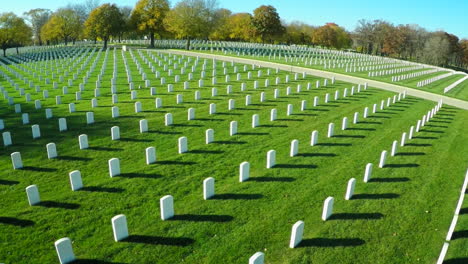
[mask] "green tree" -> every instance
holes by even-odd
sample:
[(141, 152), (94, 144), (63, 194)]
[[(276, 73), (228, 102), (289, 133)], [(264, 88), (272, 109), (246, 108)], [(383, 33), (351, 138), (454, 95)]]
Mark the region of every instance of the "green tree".
[(215, 40), (225, 40), (229, 39), (229, 35), (231, 30), (229, 25), (228, 22), (230, 17), (232, 13), (231, 11), (227, 9), (222, 8), (217, 10), (216, 10), (214, 14), (214, 25), (215, 25), (213, 30), (209, 36), (210, 39)]
[(175, 37), (181, 39), (187, 39), (186, 49), (190, 49), (190, 40), (194, 38), (199, 38), (206, 39), (209, 35), (214, 27), (215, 21), (215, 14), (217, 3), (215, 0), (182, 0), (170, 11), (165, 20), (164, 23), (169, 31), (175, 34)]
[(56, 11), (51, 17), (47, 23), (43, 26), (46, 30), (45, 29), (45, 34), (41, 34), (43, 38), (49, 41), (54, 40), (58, 38), (62, 39), (67, 46), (68, 41), (74, 41), (80, 37), (82, 33), (82, 24), (78, 13), (72, 9), (68, 8), (61, 8)]
[(147, 33), (150, 35), (151, 43), (150, 47), (154, 48), (154, 42), (155, 34), (162, 35), (165, 29), (163, 22), (166, 16), (170, 9), (169, 2), (166, 0), (139, 0), (136, 5), (131, 15), (131, 20), (132, 22), (140, 32)]
[(94, 38), (99, 37), (104, 41), (104, 49), (106, 49), (108, 41), (111, 36), (118, 36), (122, 28), (124, 21), (122, 15), (118, 7), (114, 4), (103, 4), (92, 11), (89, 16), (85, 23), (85, 31), (87, 35)]
[(251, 41), (253, 37), (254, 33), (254, 29), (252, 26), (252, 18), (251, 14), (247, 13), (238, 13), (231, 16), (230, 16), (227, 22), (228, 23), (229, 31), (230, 31), (229, 38), (233, 40), (246, 41)]
[(269, 5), (267, 6), (263, 5), (254, 10), (254, 16), (253, 14), (252, 24), (256, 32), (260, 37), (263, 44), (267, 40), (270, 42), (272, 42), (274, 38), (280, 35), (285, 32), (285, 28), (281, 25), (280, 17), (276, 10), (273, 6)]
[(32, 9), (27, 12), (24, 13), (24, 14), (31, 25), (35, 44), (42, 45), (41, 32), (41, 28), (46, 24), (50, 17), (51, 13), (51, 11), (47, 9), (38, 8), (36, 9)]
[(0, 47), (3, 51), (3, 55), (6, 56), (6, 49), (16, 47), (18, 53), (18, 47), (20, 47), (30, 43), (31, 41), (32, 33), (31, 28), (27, 25), (23, 19), (17, 16), (13, 12), (0, 14)]

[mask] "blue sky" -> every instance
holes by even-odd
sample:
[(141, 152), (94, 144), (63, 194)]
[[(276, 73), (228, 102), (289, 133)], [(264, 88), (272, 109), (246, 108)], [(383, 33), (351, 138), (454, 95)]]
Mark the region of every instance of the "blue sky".
[[(314, 25), (321, 25), (327, 22), (334, 22), (350, 30), (354, 29), (358, 20), (363, 18), (371, 20), (376, 19), (383, 19), (396, 24), (417, 24), (432, 31), (441, 29), (463, 38), (468, 38), (468, 0), (385, 0), (381, 1), (371, 0), (287, 0), (276, 1), (268, 0), (218, 0), (220, 7), (228, 8), (234, 12), (252, 12), (255, 8), (263, 4), (269, 4), (276, 7), (282, 19), (288, 21), (299, 20)], [(0, 12), (12, 11), (19, 15), (28, 10), (40, 7), (54, 10), (69, 3), (80, 3), (85, 0), (2, 0), (0, 7)], [(111, 2), (120, 5), (134, 6), (137, 0), (116, 0), (110, 1), (100, 0), (101, 3)], [(170, 1), (173, 6), (178, 1)]]

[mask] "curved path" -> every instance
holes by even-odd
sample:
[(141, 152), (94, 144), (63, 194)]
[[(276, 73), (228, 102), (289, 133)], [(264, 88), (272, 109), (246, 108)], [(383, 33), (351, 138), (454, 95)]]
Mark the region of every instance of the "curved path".
[(437, 102), (441, 100), (446, 104), (463, 109), (468, 110), (468, 101), (464, 101), (459, 99), (453, 98), (424, 91), (393, 84), (351, 76), (342, 74), (307, 68), (277, 63), (242, 58), (219, 55), (178, 50), (157, 50), (161, 52), (183, 55), (196, 56), (203, 58), (214, 59), (222, 61), (226, 61), (245, 64), (254, 64), (263, 67), (276, 68), (287, 71), (301, 73), (305, 72), (312, 75), (324, 78), (330, 78), (335, 77), (335, 79), (346, 82), (362, 84), (367, 82), (369, 86), (399, 93), (406, 91), (408, 95), (414, 96), (420, 98)]

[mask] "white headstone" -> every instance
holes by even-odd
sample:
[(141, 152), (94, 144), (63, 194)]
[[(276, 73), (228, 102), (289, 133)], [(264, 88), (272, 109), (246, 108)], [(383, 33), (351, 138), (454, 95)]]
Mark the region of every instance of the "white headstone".
[(144, 119), (143, 119), (139, 121), (140, 131), (140, 133), (144, 133), (148, 132), (148, 120)]
[(269, 150), (267, 153), (267, 159), (266, 168), (268, 169), (273, 168), (276, 164), (276, 151), (274, 150)]
[(368, 183), (371, 178), (372, 176), (372, 171), (373, 165), (372, 163), (368, 163), (365, 168), (364, 178), (364, 182)]
[(407, 135), (405, 131), (402, 135), (401, 140), (400, 146), (402, 147), (405, 146), (406, 140), (406, 135)]
[(171, 113), (166, 113), (165, 116), (165, 126), (171, 126), (173, 123), (173, 118)]
[(122, 214), (115, 216), (111, 219), (113, 231), (114, 239), (117, 242), (122, 240), (128, 237), (129, 236), (127, 223), (126, 216)]
[(324, 201), (324, 205), (322, 215), (322, 220), (325, 221), (331, 216), (333, 212), (333, 207), (334, 199), (333, 197), (329, 197)]
[(253, 116), (252, 114), (252, 128), (255, 128), (259, 126), (259, 116), (258, 114), (254, 114)]
[(214, 130), (212, 129), (207, 129), (206, 132), (206, 144), (209, 144), (213, 142), (214, 140)]
[(316, 130), (312, 132), (311, 135), (311, 146), (313, 146), (317, 145), (318, 141), (318, 131)]
[(54, 143), (48, 143), (46, 146), (47, 151), (48, 159), (52, 159), (57, 157), (57, 155), (56, 144)]
[(142, 111), (142, 103), (138, 101), (137, 103), (136, 101), (134, 106), (135, 108), (135, 113), (138, 113)]
[(249, 179), (250, 175), (250, 166), (249, 162), (243, 162), (240, 164), (240, 168), (239, 181), (242, 182), (243, 182)]
[(112, 118), (118, 118), (119, 116), (119, 108), (117, 106), (113, 106), (111, 109), (112, 113)]
[(118, 126), (115, 126), (111, 127), (111, 139), (114, 140), (119, 140), (120, 138), (120, 128)]
[(395, 140), (394, 142), (393, 140), (391, 151), (391, 156), (395, 156), (397, 153), (398, 143), (399, 142)]
[(5, 147), (8, 146), (12, 145), (11, 133), (7, 131), (8, 132), (3, 132), (2, 135), (3, 139), (3, 143)]
[(59, 130), (60, 132), (67, 131), (67, 125), (66, 118), (59, 118)]
[(249, 258), (249, 264), (264, 264), (264, 253), (260, 252), (257, 252)]
[(187, 138), (185, 137), (180, 137), (178, 140), (178, 153), (181, 154), (187, 152), (188, 150)]
[(86, 114), (87, 124), (93, 124), (94, 122), (94, 112), (87, 112)]
[(216, 113), (216, 104), (212, 103), (209, 105), (209, 114), (212, 115)]
[(342, 130), (346, 130), (348, 126), (348, 118), (346, 117), (344, 117), (342, 121)]
[(347, 188), (345, 196), (345, 200), (350, 200), (352, 197), (354, 193), (355, 186), (356, 180), (355, 178), (352, 178), (348, 181)]
[(194, 120), (195, 118), (195, 108), (189, 108), (188, 111), (188, 120)]
[(120, 175), (120, 160), (117, 158), (113, 158), (108, 161), (109, 171), (110, 177), (112, 177)]
[(334, 123), (330, 123), (328, 127), (328, 131), (327, 135), (329, 138), (333, 137), (334, 133)]
[(26, 191), (29, 204), (31, 206), (35, 205), (40, 203), (40, 197), (38, 187), (35, 185), (31, 185), (27, 187), (26, 186)]
[(380, 158), (379, 164), (379, 168), (383, 168), (385, 165), (387, 155), (387, 151), (383, 150), (385, 151), (382, 151)]
[(23, 165), (20, 152), (15, 152), (11, 154), (11, 158), (14, 170), (23, 168)]
[(174, 207), (173, 196), (169, 195), (166, 195), (160, 199), (160, 203), (161, 219), (163, 220), (167, 220), (173, 217), (174, 215)]
[(298, 221), (293, 225), (291, 235), (289, 246), (290, 248), (294, 248), (299, 245), (302, 240), (303, 236), (304, 228), (304, 222), (302, 221)]
[(83, 184), (81, 175), (80, 171), (76, 170), (75, 170), (69, 173), (70, 184), (71, 182), (71, 187), (72, 191), (76, 191), (82, 188), (83, 186)]
[(73, 250), (72, 245), (72, 243), (70, 239), (66, 237), (67, 238), (62, 238), (56, 241), (55, 244), (56, 251), (59, 259), (60, 264), (67, 264), (72, 262), (76, 260)]
[(230, 124), (230, 136), (236, 135), (237, 133), (237, 121), (231, 121)]
[(299, 141), (295, 139), (291, 141), (290, 152), (290, 157), (293, 157), (297, 155), (298, 153)]
[(215, 179), (212, 177), (208, 177), (210, 178), (206, 178), (203, 182), (203, 194), (204, 200), (207, 200), (215, 195)]

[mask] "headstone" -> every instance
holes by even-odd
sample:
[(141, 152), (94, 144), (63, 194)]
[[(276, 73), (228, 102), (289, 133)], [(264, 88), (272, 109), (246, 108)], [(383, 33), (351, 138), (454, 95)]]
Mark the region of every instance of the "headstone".
[(41, 136), (40, 129), (39, 125), (36, 124), (31, 126), (32, 130), (32, 138), (35, 139), (40, 138)]
[(322, 220), (325, 221), (332, 215), (333, 211), (334, 198), (333, 197), (329, 197), (324, 201), (324, 205), (322, 215)]
[(204, 200), (207, 200), (215, 195), (215, 179), (212, 177), (208, 177), (210, 178), (206, 178), (203, 182), (203, 196)]
[(60, 264), (67, 264), (72, 262), (76, 260), (73, 250), (72, 245), (72, 243), (70, 239), (66, 237), (67, 238), (62, 238), (56, 241), (55, 243), (55, 247), (59, 260)]
[(31, 185), (27, 187), (26, 186), (26, 191), (28, 199), (29, 205), (32, 206), (40, 203), (40, 197), (38, 187), (35, 185)]
[(180, 137), (178, 140), (178, 152), (179, 154), (186, 153), (188, 151), (188, 147), (187, 138), (185, 137)]
[(344, 117), (342, 121), (342, 130), (346, 130), (348, 126), (348, 118), (346, 117)]
[(160, 199), (160, 203), (161, 219), (163, 220), (167, 220), (173, 217), (174, 215), (174, 206), (173, 197), (170, 195), (166, 195)]
[(52, 109), (49, 108), (45, 109), (46, 120), (47, 119), (49, 119), (53, 117)]
[(139, 121), (140, 133), (144, 133), (148, 132), (148, 121), (145, 119), (143, 119)]
[(237, 133), (237, 121), (231, 121), (230, 124), (230, 136), (236, 135)]
[(11, 158), (14, 170), (23, 168), (23, 165), (20, 152), (15, 152), (11, 154)]
[(242, 182), (243, 182), (249, 179), (250, 175), (250, 166), (249, 162), (243, 162), (240, 164), (240, 168), (239, 181)]
[(92, 100), (91, 98), (91, 107), (94, 108), (98, 107), (98, 102), (97, 98), (93, 98)]
[(111, 219), (113, 231), (114, 239), (117, 242), (123, 240), (129, 236), (127, 223), (126, 216), (122, 214), (115, 216)]
[(209, 114), (212, 115), (216, 113), (216, 104), (212, 103), (209, 105)]
[(228, 110), (234, 110), (235, 106), (235, 100), (233, 99), (229, 99), (228, 104)]
[(165, 116), (165, 126), (171, 126), (173, 123), (173, 118), (171, 113), (166, 113)]
[(298, 221), (293, 225), (291, 235), (289, 246), (290, 248), (294, 248), (298, 246), (302, 240), (303, 236), (304, 228), (304, 222), (302, 221)]
[(48, 159), (52, 159), (57, 157), (57, 155), (56, 144), (54, 143), (48, 143), (46, 146), (47, 151)]
[(345, 196), (345, 200), (350, 200), (352, 197), (354, 193), (355, 186), (356, 180), (355, 178), (352, 178), (348, 181), (347, 188)]
[(387, 151), (383, 150), (385, 151), (382, 151), (380, 158), (379, 164), (379, 168), (383, 168), (385, 166), (387, 154)]
[(275, 121), (277, 118), (277, 109), (271, 109), (270, 116), (270, 121)]
[(360, 113), (356, 112), (354, 114), (353, 120), (353, 124), (357, 124), (358, 123), (359, 115), (359, 114)]
[(120, 138), (120, 128), (118, 126), (115, 126), (111, 127), (111, 139), (114, 140), (119, 140)]
[(120, 175), (120, 160), (117, 158), (113, 158), (108, 161), (109, 171), (110, 177), (112, 177)]
[(334, 136), (334, 123), (330, 123), (328, 127), (328, 131), (327, 136), (330, 138)]
[(264, 253), (260, 252), (257, 252), (249, 258), (249, 264), (264, 264)]
[(314, 146), (318, 144), (318, 131), (316, 130), (312, 132), (311, 135), (311, 146)]
[(411, 126), (410, 129), (408, 136), (408, 139), (412, 139), (413, 138), (414, 130), (414, 126)]
[(80, 171), (76, 170), (75, 170), (69, 173), (70, 184), (71, 182), (71, 187), (72, 191), (76, 191), (82, 188), (83, 186), (83, 184), (81, 175)]
[(112, 113), (112, 118), (118, 118), (119, 116), (119, 108), (117, 106), (113, 106), (111, 109)]
[(292, 140), (290, 148), (290, 157), (293, 157), (297, 155), (298, 153), (299, 141), (297, 140)]
[(66, 118), (59, 118), (59, 130), (60, 132), (67, 131), (67, 125)]
[(396, 141), (393, 141), (391, 151), (391, 156), (395, 156), (397, 152), (398, 145), (398, 141), (394, 140)]
[(8, 146), (12, 145), (11, 133), (7, 131), (8, 132), (3, 132), (2, 135), (3, 139), (3, 143), (5, 147)]
[(372, 175), (372, 171), (373, 165), (372, 163), (368, 163), (365, 168), (364, 178), (364, 182), (366, 182), (366, 183), (370, 181)]
[(137, 103), (136, 101), (134, 106), (135, 108), (135, 113), (138, 113), (142, 111), (142, 103), (138, 101)]
[(152, 164), (156, 162), (156, 151), (155, 147), (147, 147), (145, 153), (146, 151), (146, 163), (147, 165)]
[(268, 169), (273, 168), (276, 164), (276, 151), (274, 150), (269, 150), (267, 153), (267, 159), (266, 168)]
[(87, 112), (86, 115), (87, 124), (90, 125), (88, 124), (93, 124), (94, 122), (94, 112)]
[(252, 128), (255, 128), (259, 126), (259, 116), (258, 114), (254, 114), (253, 116), (252, 114)]
[(206, 144), (209, 144), (213, 142), (214, 140), (214, 130), (212, 129), (207, 129), (206, 132)]
[(289, 116), (293, 114), (293, 105), (292, 104), (288, 104), (287, 107), (287, 116)]

